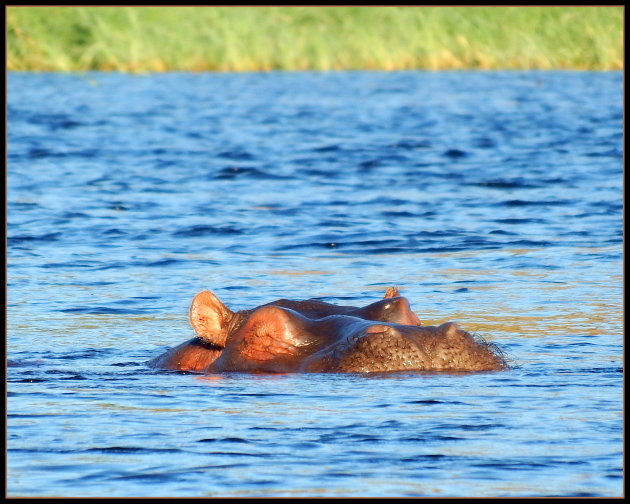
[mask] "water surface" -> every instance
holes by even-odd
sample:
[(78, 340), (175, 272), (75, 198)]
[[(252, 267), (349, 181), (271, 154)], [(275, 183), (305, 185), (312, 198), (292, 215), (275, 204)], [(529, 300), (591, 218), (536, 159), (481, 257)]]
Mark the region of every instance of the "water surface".
[[(620, 496), (622, 490), (622, 73), (554, 72), (333, 72), (329, 73), (165, 74), (158, 75), (10, 73), (8, 80), (8, 496)], [(378, 300), (389, 285), (398, 285), (425, 324), (453, 321), (503, 347), (514, 366), (508, 372), (465, 375), (402, 373), (379, 375), (200, 375), (150, 370), (144, 362), (192, 336), (186, 313), (194, 293), (210, 288), (232, 309), (248, 308), (283, 297), (360, 305)]]

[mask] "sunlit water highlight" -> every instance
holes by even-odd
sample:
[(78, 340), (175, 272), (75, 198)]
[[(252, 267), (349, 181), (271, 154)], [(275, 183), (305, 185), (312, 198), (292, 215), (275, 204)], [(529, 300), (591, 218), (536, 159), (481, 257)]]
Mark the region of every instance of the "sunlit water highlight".
[[(622, 82), (621, 73), (541, 72), (341, 72), (335, 73), (87, 75), (9, 74), (8, 267), (8, 495), (17, 496), (615, 496), (622, 494)], [(212, 289), (233, 309), (247, 308), (285, 296), (359, 305), (379, 299), (389, 285), (399, 285), (424, 323), (456, 320), (465, 328), (503, 346), (514, 368), (506, 372), (465, 375), (423, 374), (357, 375), (200, 376), (150, 370), (144, 362), (192, 336), (186, 313), (192, 296), (201, 289)]]

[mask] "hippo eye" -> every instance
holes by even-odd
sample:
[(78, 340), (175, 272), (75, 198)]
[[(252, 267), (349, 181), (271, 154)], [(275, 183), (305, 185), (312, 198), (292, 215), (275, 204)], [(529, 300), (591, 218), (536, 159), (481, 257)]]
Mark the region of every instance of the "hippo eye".
[(385, 309), (389, 309), (391, 307), (391, 303), (388, 303), (384, 305), (383, 308)]

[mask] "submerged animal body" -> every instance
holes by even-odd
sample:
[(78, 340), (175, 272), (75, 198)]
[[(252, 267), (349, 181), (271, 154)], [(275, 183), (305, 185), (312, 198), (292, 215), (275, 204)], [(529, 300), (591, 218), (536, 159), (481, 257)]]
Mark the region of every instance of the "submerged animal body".
[(398, 289), (393, 287), (388, 289), (383, 299), (364, 307), (340, 306), (312, 299), (303, 301), (282, 299), (248, 310), (232, 312), (212, 292), (202, 291), (194, 297), (190, 310), (190, 320), (197, 336), (167, 351), (148, 363), (155, 368), (206, 373), (216, 373), (232, 371), (273, 373), (302, 372), (331, 372), (362, 373), (412, 370), (454, 372), (497, 371), (506, 369), (507, 365), (496, 345), (480, 341), (451, 322), (436, 326), (423, 326), (415, 313), (411, 310), (408, 300), (400, 295)]

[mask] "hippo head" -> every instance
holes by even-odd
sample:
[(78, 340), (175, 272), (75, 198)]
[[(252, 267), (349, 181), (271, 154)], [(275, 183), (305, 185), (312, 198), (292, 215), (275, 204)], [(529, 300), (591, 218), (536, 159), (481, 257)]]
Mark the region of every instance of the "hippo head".
[(423, 326), (405, 298), (400, 296), (397, 289), (388, 289), (384, 299), (363, 307), (339, 306), (316, 300), (296, 301), (281, 299), (253, 309), (234, 312), (227, 308), (212, 292), (202, 291), (193, 300), (190, 310), (191, 323), (198, 337), (167, 352), (151, 362), (157, 367), (207, 372), (238, 371), (259, 372), (376, 372), (409, 370), (430, 371), (491, 371), (505, 369), (506, 365), (498, 349), (493, 345), (479, 341), (453, 323), (448, 323), (437, 326)]

